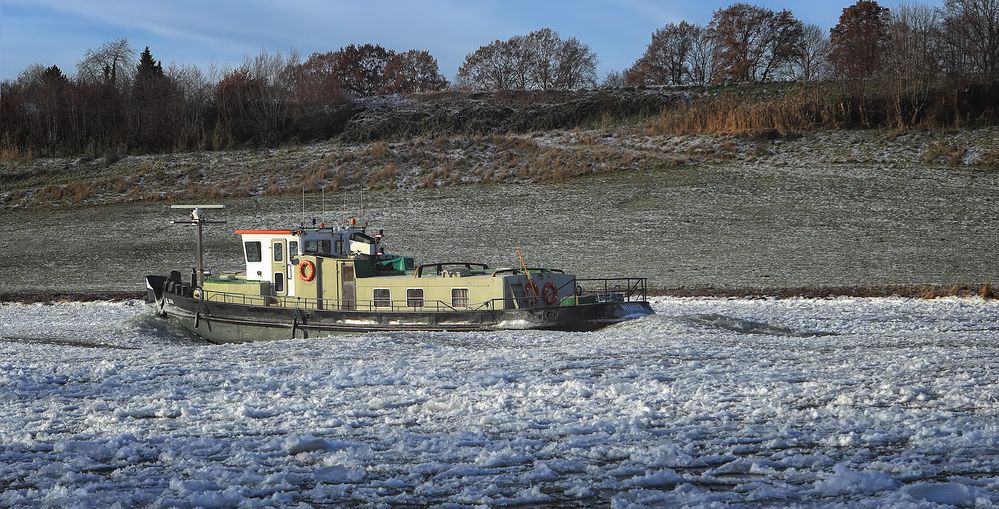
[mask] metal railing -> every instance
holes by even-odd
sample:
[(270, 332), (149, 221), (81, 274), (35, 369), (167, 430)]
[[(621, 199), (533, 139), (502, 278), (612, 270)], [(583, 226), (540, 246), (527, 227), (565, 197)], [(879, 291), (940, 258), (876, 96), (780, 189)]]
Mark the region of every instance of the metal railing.
[(620, 277), (618, 278), (599, 278), (577, 279), (577, 293), (581, 296), (596, 295), (599, 301), (606, 300), (620, 301), (622, 302), (647, 301), (647, 278), (638, 278)]
[[(507, 309), (542, 309), (583, 304), (592, 298), (593, 302), (644, 302), (647, 298), (647, 280), (643, 278), (593, 278), (579, 279), (573, 278), (556, 289), (556, 295), (563, 295), (550, 304), (544, 292), (534, 295), (517, 296), (496, 298), (476, 303), (469, 302), (466, 306), (459, 306), (440, 300), (414, 299), (410, 298), (397, 300), (375, 299), (371, 300), (355, 299), (331, 299), (294, 296), (261, 296), (230, 292), (201, 289), (195, 297), (205, 301), (245, 305), (304, 309), (350, 311), (415, 312), (492, 311)], [(567, 287), (572, 287), (572, 293), (562, 291)]]
[(248, 305), (325, 310), (358, 311), (385, 311), (398, 312), (402, 311), (421, 312), (433, 311), (437, 312), (479, 310), (496, 310), (494, 302), (502, 298), (484, 302), (489, 306), (455, 306), (442, 300), (411, 299), (393, 300), (331, 299), (294, 296), (256, 296), (230, 292), (207, 290), (201, 290), (201, 297), (204, 301)]

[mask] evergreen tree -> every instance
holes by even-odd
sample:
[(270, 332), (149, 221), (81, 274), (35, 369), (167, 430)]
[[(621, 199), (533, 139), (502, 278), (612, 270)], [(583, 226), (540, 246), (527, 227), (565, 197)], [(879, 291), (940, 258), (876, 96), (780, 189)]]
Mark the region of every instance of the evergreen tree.
[(165, 75), (160, 62), (154, 59), (148, 45), (141, 54), (136, 69), (132, 99), (132, 111), (130, 116), (133, 127), (129, 133), (133, 144), (151, 151), (170, 150), (172, 141), (172, 129), (177, 128), (171, 118), (175, 112), (171, 110), (172, 99), (177, 89), (170, 79)]
[(161, 62), (154, 60), (147, 45), (144, 50), (140, 55), (140, 59), (137, 67), (136, 80), (137, 82), (151, 78), (162, 78), (164, 75)]

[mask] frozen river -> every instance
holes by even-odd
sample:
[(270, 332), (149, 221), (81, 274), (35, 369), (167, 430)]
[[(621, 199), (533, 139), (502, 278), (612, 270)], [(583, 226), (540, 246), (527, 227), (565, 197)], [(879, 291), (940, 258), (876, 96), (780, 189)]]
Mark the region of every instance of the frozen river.
[(643, 507), (685, 504), (903, 506), (945, 504), (992, 506), (999, 496), (999, 303), (972, 299), (918, 301), (898, 299), (772, 300), (658, 299), (657, 315), (593, 333), (552, 332), (375, 334), (233, 346), (206, 346), (155, 318), (139, 302), (42, 305), (0, 305), (0, 506), (229, 506), (346, 505), (365, 504)]

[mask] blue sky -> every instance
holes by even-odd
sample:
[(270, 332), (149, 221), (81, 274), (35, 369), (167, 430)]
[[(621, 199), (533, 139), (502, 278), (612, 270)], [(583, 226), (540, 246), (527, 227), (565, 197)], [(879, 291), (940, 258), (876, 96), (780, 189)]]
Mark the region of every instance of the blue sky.
[[(57, 65), (69, 74), (75, 73), (76, 64), (86, 50), (109, 40), (126, 36), (138, 52), (147, 44), (162, 63), (194, 64), (206, 69), (212, 65), (223, 69), (238, 66), (244, 57), (263, 50), (287, 52), (294, 48), (304, 57), (314, 51), (329, 51), (351, 43), (377, 42), (393, 50), (428, 49), (438, 59), (442, 71), (450, 80), (467, 53), (486, 43), (548, 26), (565, 36), (577, 37), (598, 53), (600, 74), (625, 68), (641, 55), (652, 31), (669, 22), (685, 20), (706, 24), (715, 10), (730, 5), (733, 1), (578, 0), (574, 1), (512, 0), (469, 1), (439, 0), (417, 2), (398, 0), (335, 1), (309, 0), (267, 1), (263, 0), (173, 1), (62, 0), (0, 0), (0, 79), (12, 79), (30, 64)], [(753, 3), (775, 9), (789, 8), (801, 20), (829, 29), (850, 0), (836, 1), (762, 1)], [(894, 7), (899, 1), (883, 1), (882, 5)], [(938, 6), (943, 0), (924, 2)]]

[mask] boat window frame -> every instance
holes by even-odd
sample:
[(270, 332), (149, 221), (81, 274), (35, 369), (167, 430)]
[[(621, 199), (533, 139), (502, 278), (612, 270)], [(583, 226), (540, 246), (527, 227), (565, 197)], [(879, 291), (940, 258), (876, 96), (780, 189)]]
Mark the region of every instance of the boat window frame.
[[(378, 308), (392, 308), (391, 292), (391, 288), (373, 288), (372, 293), (372, 299), (373, 307)], [(380, 298), (378, 297), (377, 292), (381, 291), (387, 292), (385, 296)]]
[[(451, 288), (451, 306), (454, 308), (465, 308), (469, 307), (470, 300), (469, 297), (470, 291), (468, 287), (458, 287), (454, 288)], [(465, 296), (461, 298), (464, 300), (464, 304), (459, 305), (455, 297), (455, 291), (463, 291)]]
[[(247, 263), (257, 263), (262, 262), (262, 241), (244, 241), (244, 252), (245, 258)], [(251, 251), (248, 249), (251, 245), (255, 245), (255, 259), (251, 259), (250, 255)]]
[(273, 275), (272, 282), (274, 293), (275, 295), (284, 292), (285, 287), (284, 283), (285, 277), (283, 272), (277, 271)]
[[(331, 255), (331, 251), (332, 245), (330, 240), (326, 239), (310, 239), (305, 241), (303, 247), (303, 254), (308, 254)], [(315, 243), (315, 249), (310, 249), (309, 247), (310, 243)], [(326, 249), (322, 250), (324, 246)]]
[(284, 241), (276, 241), (272, 243), (272, 261), (275, 263), (279, 263), (284, 262)]
[(292, 240), (288, 242), (288, 251), (289, 259), (298, 255), (298, 240)]
[[(406, 288), (406, 303), (407, 307), (417, 308), (421, 308), (425, 306), (425, 292), (424, 288)], [(419, 297), (412, 297), (410, 292), (415, 292), (419, 292)], [(414, 302), (418, 302), (418, 304), (414, 304)]]

